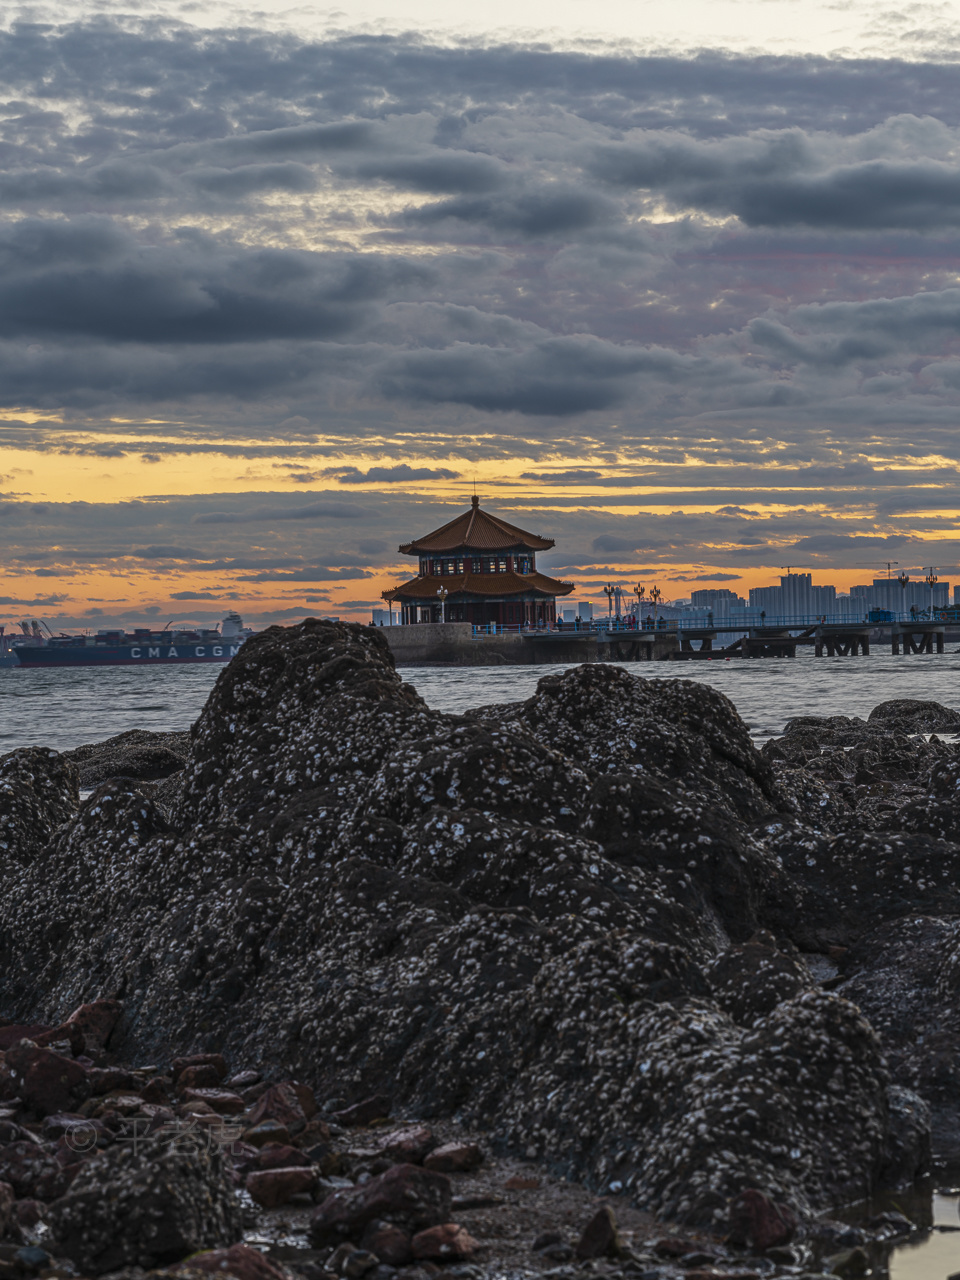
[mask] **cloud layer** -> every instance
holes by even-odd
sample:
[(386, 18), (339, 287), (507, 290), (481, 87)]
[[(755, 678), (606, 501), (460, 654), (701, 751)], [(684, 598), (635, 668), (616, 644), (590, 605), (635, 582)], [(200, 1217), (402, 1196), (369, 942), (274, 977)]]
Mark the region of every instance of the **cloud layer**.
[[(653, 57), (361, 36), (312, 42), (293, 35), (106, 20), (55, 27), (20, 23), (0, 36), (0, 306), (0, 442), (19, 455), (138, 456), (162, 468), (174, 456), (278, 459), (280, 480), (301, 490), (289, 504), (256, 477), (247, 495), (225, 499), (200, 471), (189, 518), (159, 518), (140, 536), (198, 575), (195, 538), (226, 525), (234, 538), (263, 542), (269, 566), (209, 568), (225, 582), (318, 582), (387, 570), (405, 526), (404, 497), (484, 475), (503, 481), (497, 497), (559, 528), (570, 564), (655, 555), (690, 582), (780, 563), (785, 549), (827, 570), (936, 539), (938, 559), (956, 561), (960, 395), (960, 69), (954, 64), (727, 56)], [(44, 554), (22, 523), (22, 496), (39, 486), (4, 466), (5, 502), (22, 556)], [(72, 512), (56, 548), (115, 518), (104, 505), (97, 516)], [(297, 542), (300, 524), (319, 530), (318, 559)], [(206, 600), (210, 593), (193, 577), (174, 598)], [(50, 551), (35, 573), (74, 573)], [(330, 563), (348, 543), (356, 564)]]

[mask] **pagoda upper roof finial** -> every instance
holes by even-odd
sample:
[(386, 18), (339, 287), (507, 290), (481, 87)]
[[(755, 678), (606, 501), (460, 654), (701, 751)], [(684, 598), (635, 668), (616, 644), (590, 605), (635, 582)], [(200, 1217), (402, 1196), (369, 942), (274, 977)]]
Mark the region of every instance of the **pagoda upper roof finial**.
[(479, 496), (475, 493), (474, 493), (471, 500), (472, 506), (475, 508), (479, 506)]

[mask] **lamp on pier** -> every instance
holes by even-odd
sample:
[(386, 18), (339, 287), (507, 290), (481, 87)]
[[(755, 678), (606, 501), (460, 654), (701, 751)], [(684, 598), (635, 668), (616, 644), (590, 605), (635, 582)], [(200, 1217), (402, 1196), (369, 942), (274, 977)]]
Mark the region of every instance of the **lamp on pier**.
[(441, 624), (445, 623), (445, 601), (449, 594), (449, 590), (442, 585), (436, 592), (441, 604)]

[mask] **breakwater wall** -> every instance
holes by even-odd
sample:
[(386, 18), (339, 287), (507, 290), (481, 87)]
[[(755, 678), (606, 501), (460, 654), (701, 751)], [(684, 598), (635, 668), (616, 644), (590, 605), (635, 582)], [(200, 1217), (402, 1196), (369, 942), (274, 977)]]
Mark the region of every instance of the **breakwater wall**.
[(381, 628), (397, 666), (465, 666), (518, 665), (602, 661), (646, 661), (666, 658), (680, 647), (676, 634), (664, 633), (557, 631), (523, 633), (513, 632), (474, 635), (470, 623), (423, 623)]

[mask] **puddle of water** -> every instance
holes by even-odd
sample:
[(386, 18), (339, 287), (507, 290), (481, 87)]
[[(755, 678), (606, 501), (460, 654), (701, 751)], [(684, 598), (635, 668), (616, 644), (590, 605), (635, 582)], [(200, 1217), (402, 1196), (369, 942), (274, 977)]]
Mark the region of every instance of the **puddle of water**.
[(851, 1206), (838, 1217), (852, 1225), (863, 1225), (875, 1216), (892, 1210), (901, 1213), (916, 1225), (918, 1231), (908, 1238), (868, 1247), (874, 1274), (888, 1275), (890, 1280), (943, 1280), (960, 1275), (960, 1189), (957, 1169), (940, 1169), (934, 1177), (906, 1191), (884, 1193), (867, 1202)]

